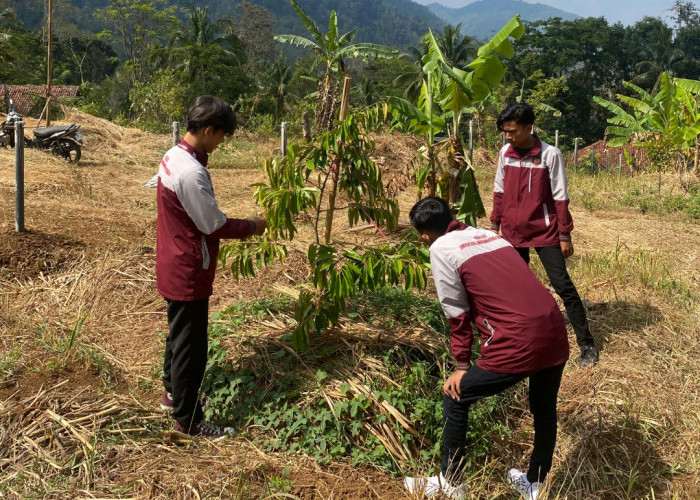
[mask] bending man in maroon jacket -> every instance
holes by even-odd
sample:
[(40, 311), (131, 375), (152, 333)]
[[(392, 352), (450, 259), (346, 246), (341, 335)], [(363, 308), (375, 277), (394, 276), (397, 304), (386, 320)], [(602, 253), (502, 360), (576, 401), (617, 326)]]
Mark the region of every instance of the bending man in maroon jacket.
[(497, 126), (504, 133), (508, 142), (500, 151), (498, 165), (494, 183), (493, 210), (490, 218), (492, 230), (498, 232), (499, 228), (503, 237), (514, 246), (524, 260), (529, 264), (531, 247), (537, 252), (554, 290), (561, 297), (580, 349), (579, 366), (596, 365), (599, 355), (587, 321), (584, 307), (577, 291), (567, 271), (565, 259), (572, 255), (574, 250), (570, 234), (574, 226), (568, 207), (567, 178), (563, 157), (559, 149), (542, 141), (532, 132), (535, 116), (529, 104), (512, 104), (501, 112), (497, 120)]
[[(429, 197), (418, 202), (410, 212), (411, 222), (424, 242), (430, 246), (430, 259), (434, 281), (439, 299), (450, 326), (450, 346), (457, 363), (456, 371), (448, 378), (443, 387), (444, 453), (440, 475), (427, 478), (405, 478), (405, 487), (411, 492), (423, 491), (429, 498), (441, 494), (455, 499), (465, 494), (466, 487), (462, 486), (469, 406), (478, 400), (501, 392), (524, 379), (529, 378), (529, 405), (534, 418), (534, 447), (527, 472), (511, 469), (507, 478), (527, 500), (535, 500), (551, 467), (557, 432), (556, 401), (564, 366), (569, 354), (566, 329), (563, 317), (555, 301), (514, 249), (506, 240), (490, 231), (467, 226), (454, 220), (446, 201), (436, 197)], [(474, 336), (472, 325), (476, 326), (481, 342), (480, 356), (473, 366), (471, 361)]]
[(220, 239), (225, 238), (246, 238), (252, 235), (261, 235), (266, 227), (266, 220), (256, 217), (249, 219), (229, 219), (218, 207), (209, 173), (206, 169), (209, 154), (236, 129), (236, 119), (231, 107), (221, 99), (211, 96), (199, 96), (187, 110), (187, 131), (183, 139), (166, 153), (159, 167), (157, 194), (157, 210), (156, 278), (158, 291), (166, 299), (169, 331), (165, 345), (162, 409), (172, 411), (176, 430), (189, 434), (213, 437), (224, 436), (229, 430), (204, 421), (199, 392), (207, 361), (208, 302), (212, 292)]

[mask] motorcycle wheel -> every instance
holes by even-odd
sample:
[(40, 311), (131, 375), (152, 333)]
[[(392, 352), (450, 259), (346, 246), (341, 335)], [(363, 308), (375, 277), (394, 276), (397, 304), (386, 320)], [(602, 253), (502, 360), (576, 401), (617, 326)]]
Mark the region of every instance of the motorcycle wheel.
[(77, 163), (81, 157), (81, 150), (80, 145), (71, 139), (61, 138), (52, 146), (52, 153), (56, 156), (61, 156), (69, 162), (72, 163)]

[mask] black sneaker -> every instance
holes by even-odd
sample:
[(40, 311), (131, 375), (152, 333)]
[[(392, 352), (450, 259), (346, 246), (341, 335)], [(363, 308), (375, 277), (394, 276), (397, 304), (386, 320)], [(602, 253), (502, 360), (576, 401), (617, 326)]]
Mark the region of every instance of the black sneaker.
[(599, 359), (599, 354), (598, 349), (594, 346), (585, 346), (581, 348), (581, 353), (579, 361), (579, 366), (582, 367), (590, 366), (594, 366), (598, 363)]
[(227, 436), (232, 436), (235, 432), (233, 427), (222, 427), (203, 420), (196, 424), (193, 425), (188, 429), (176, 421), (174, 427), (175, 431), (193, 436), (201, 436), (211, 438), (221, 438)]

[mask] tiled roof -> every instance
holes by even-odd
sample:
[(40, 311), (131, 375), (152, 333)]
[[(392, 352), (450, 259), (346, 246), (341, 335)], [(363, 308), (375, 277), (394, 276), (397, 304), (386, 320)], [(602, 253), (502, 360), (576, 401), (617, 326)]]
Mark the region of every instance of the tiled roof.
[[(7, 85), (8, 94), (13, 100), (15, 108), (18, 112), (24, 115), (28, 114), (31, 110), (36, 110), (38, 101), (43, 105), (46, 94), (46, 85)], [(57, 85), (51, 87), (51, 93), (52, 99), (70, 98), (74, 98), (78, 96), (78, 86), (68, 85)], [(7, 112), (4, 91), (0, 86), (0, 108), (3, 112)]]

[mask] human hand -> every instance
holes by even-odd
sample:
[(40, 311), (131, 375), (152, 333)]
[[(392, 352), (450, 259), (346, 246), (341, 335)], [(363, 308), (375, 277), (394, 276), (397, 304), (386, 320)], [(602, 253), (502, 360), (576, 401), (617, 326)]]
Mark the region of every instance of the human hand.
[(457, 369), (445, 382), (443, 388), (443, 393), (447, 396), (455, 400), (459, 400), (461, 395), (461, 390), (460, 385), (462, 377), (467, 373), (467, 370), (461, 370)]
[(560, 240), (560, 244), (564, 258), (567, 258), (574, 254), (574, 250), (573, 243), (569, 240)]
[(265, 219), (255, 216), (250, 218), (250, 219), (255, 225), (255, 230), (254, 235), (259, 236), (263, 234), (266, 228), (267, 223)]

